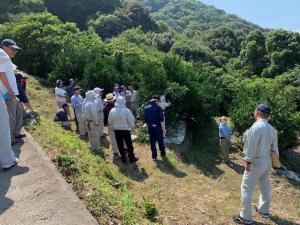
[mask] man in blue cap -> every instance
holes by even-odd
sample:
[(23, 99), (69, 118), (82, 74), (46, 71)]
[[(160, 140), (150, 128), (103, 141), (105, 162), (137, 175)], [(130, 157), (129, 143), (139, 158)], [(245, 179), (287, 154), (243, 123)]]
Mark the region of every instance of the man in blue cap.
[(17, 53), (21, 48), (17, 46), (16, 42), (10, 39), (5, 39), (1, 42), (0, 49), (0, 90), (4, 99), (6, 103), (7, 109), (9, 116), (10, 125), (11, 139), (12, 144), (16, 143), (16, 139), (25, 137), (25, 134), (20, 134), (23, 122), (23, 115), (20, 103), (18, 99), (15, 97), (19, 95), (14, 69), (14, 65), (11, 60), (11, 58), (15, 57)]
[[(278, 143), (277, 130), (268, 123), (268, 119), (271, 113), (271, 109), (268, 104), (262, 103), (257, 106), (255, 110), (254, 115), (256, 121), (249, 130), (247, 130), (244, 136), (244, 152), (245, 170), (241, 186), (242, 208), (240, 214), (233, 217), (234, 222), (241, 224), (253, 224), (252, 215), (252, 211), (253, 211), (264, 218), (269, 218), (270, 198), (270, 188), (269, 173), (271, 169), (271, 151), (275, 152), (279, 157)], [(259, 200), (259, 206), (252, 209), (252, 194), (257, 183), (259, 184), (260, 195)]]

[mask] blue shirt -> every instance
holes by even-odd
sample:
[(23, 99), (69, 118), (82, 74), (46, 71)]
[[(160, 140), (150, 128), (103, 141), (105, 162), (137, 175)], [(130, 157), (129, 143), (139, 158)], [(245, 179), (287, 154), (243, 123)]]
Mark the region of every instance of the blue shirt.
[(27, 95), (25, 91), (19, 84), (18, 82), (17, 84), (19, 95), (17, 96), (22, 103), (28, 103), (29, 101), (27, 97)]
[(155, 125), (160, 126), (162, 121), (163, 123), (164, 121), (164, 117), (162, 108), (155, 103), (156, 102), (152, 102), (145, 108), (144, 113), (144, 117), (145, 123), (147, 123), (149, 125)]
[(75, 113), (82, 113), (82, 109), (83, 99), (81, 95), (78, 96), (74, 95), (71, 98), (71, 102), (74, 109)]
[(227, 124), (223, 122), (221, 122), (219, 126), (219, 135), (220, 139), (222, 137), (226, 138), (230, 138), (231, 136), (231, 131)]

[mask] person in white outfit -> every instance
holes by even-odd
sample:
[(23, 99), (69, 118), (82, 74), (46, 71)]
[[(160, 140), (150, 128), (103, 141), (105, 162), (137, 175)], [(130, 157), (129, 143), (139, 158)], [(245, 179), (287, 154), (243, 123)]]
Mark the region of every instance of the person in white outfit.
[(98, 151), (100, 148), (100, 140), (99, 121), (96, 102), (94, 102), (95, 92), (93, 91), (90, 91), (86, 92), (86, 98), (84, 102), (83, 109), (83, 113), (82, 115), (83, 119), (86, 123), (88, 134), (90, 144), (93, 151)]
[[(253, 210), (264, 218), (269, 218), (270, 201), (271, 199), (269, 173), (271, 169), (271, 151), (275, 152), (279, 157), (278, 143), (277, 130), (268, 123), (268, 119), (271, 113), (271, 109), (266, 102), (257, 106), (254, 114), (256, 121), (249, 130), (247, 130), (244, 136), (244, 152), (245, 170), (241, 186), (242, 208), (240, 214), (233, 217), (234, 222), (241, 224), (253, 224), (252, 215)], [(253, 191), (258, 182), (260, 192), (259, 205), (253, 209), (251, 204)]]
[(61, 108), (64, 103), (67, 103), (66, 99), (67, 97), (67, 93), (63, 88), (63, 81), (61, 80), (57, 80), (56, 82), (55, 93), (57, 105), (59, 109)]
[(97, 106), (98, 117), (99, 121), (100, 135), (100, 137), (103, 137), (104, 133), (104, 116), (103, 112), (104, 106), (102, 99), (102, 91), (105, 90), (97, 87), (93, 89), (96, 95), (95, 98), (95, 102)]
[(1, 92), (0, 95), (0, 144), (0, 164), (1, 168), (6, 169), (8, 169), (14, 166), (18, 163), (18, 159), (16, 158), (14, 153), (12, 149), (11, 142), (10, 127), (9, 118), (6, 105)]
[(73, 107), (75, 115), (76, 120), (78, 125), (78, 129), (80, 136), (84, 136), (86, 135), (86, 131), (85, 124), (82, 118), (82, 111), (83, 99), (81, 95), (80, 94), (80, 88), (78, 87), (74, 87), (74, 94), (71, 98), (72, 107)]

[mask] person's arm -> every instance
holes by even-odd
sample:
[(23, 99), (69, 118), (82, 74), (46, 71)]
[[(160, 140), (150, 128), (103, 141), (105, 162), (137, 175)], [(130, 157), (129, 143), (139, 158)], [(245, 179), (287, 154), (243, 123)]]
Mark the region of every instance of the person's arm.
[(163, 132), (163, 136), (166, 137), (166, 130), (164, 116), (163, 111), (159, 106), (159, 112), (158, 113), (161, 126)]
[(127, 111), (127, 117), (128, 123), (131, 129), (134, 131), (135, 127), (135, 119), (132, 113), (128, 108)]
[(15, 96), (15, 95), (9, 83), (7, 76), (5, 72), (0, 72), (0, 79), (8, 91), (9, 97), (9, 99), (13, 99)]
[(247, 143), (245, 143), (244, 150), (245, 158), (244, 156), (245, 165), (245, 169), (248, 171), (252, 170), (251, 169), (251, 165), (255, 155), (260, 136), (259, 130), (254, 129), (256, 128), (250, 128), (247, 135)]
[(272, 149), (271, 150), (277, 154), (277, 155), (279, 159), (279, 155), (278, 140), (278, 135), (276, 130), (274, 131), (275, 135), (272, 145)]
[(98, 114), (96, 105), (95, 104), (91, 105), (90, 103), (89, 107), (90, 106), (91, 115), (96, 126), (100, 125), (99, 124)]

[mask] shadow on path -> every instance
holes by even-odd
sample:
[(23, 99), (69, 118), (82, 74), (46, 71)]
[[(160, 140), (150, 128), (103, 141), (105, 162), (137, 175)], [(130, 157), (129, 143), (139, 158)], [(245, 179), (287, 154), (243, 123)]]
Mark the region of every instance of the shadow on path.
[(187, 174), (178, 170), (177, 169), (169, 160), (167, 157), (166, 157), (161, 160), (156, 160), (155, 162), (157, 166), (157, 167), (161, 172), (172, 175), (179, 178), (185, 177)]
[[(27, 167), (22, 167), (18, 165), (8, 170), (2, 170), (0, 173), (0, 215), (2, 214), (11, 207), (14, 203), (15, 202), (11, 199), (6, 197), (6, 195), (10, 187), (12, 178), (19, 175), (27, 173), (30, 169)], [(19, 158), (21, 153), (21, 146), (22, 146), (24, 142), (22, 142), (22, 143), (14, 145), (13, 148), (17, 158)]]

